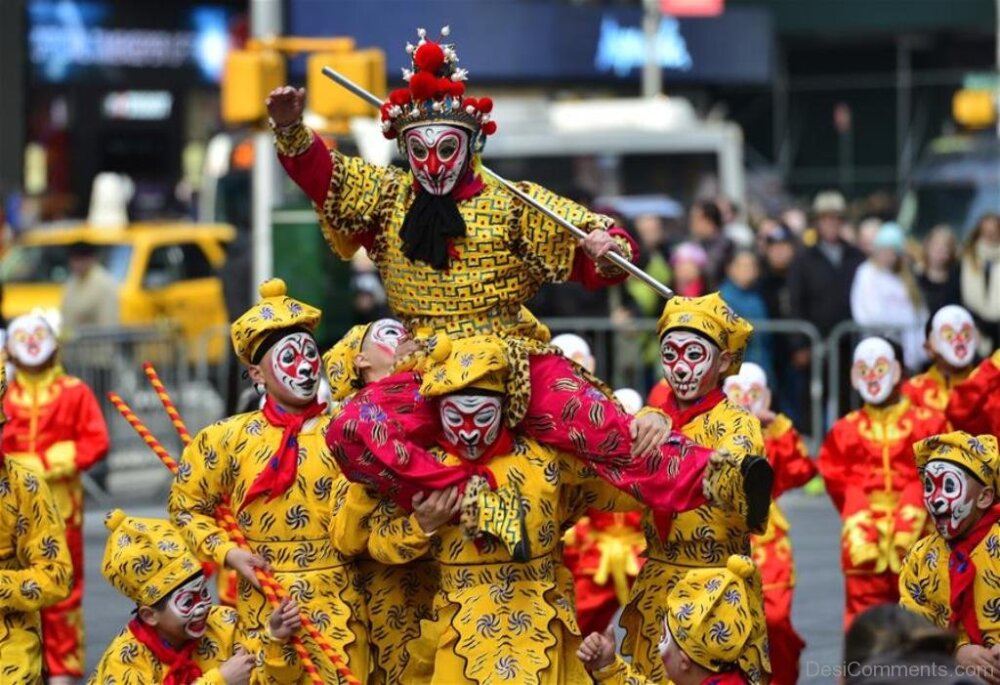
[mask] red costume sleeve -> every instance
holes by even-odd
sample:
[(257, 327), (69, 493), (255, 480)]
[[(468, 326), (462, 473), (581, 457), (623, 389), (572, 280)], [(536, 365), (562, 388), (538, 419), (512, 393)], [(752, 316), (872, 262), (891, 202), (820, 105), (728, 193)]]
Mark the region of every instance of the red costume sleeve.
[(75, 462), (78, 469), (85, 470), (89, 468), (105, 457), (109, 448), (109, 439), (108, 430), (99, 404), (93, 392), (85, 384), (81, 383), (72, 388), (73, 392), (71, 405), (75, 413), (75, 424), (76, 432), (74, 436), (75, 450)]
[(304, 153), (294, 156), (289, 156), (278, 154), (279, 161), (289, 176), (315, 204), (322, 206), (328, 193), (333, 171), (333, 162), (328, 149), (320, 136), (313, 131), (313, 140), (311, 145)]
[[(817, 467), (811, 459), (798, 431), (785, 418), (787, 425), (777, 427), (776, 434), (773, 438), (770, 429), (765, 435), (765, 453), (774, 471), (774, 480), (772, 496), (775, 500), (786, 491), (803, 486), (817, 474)], [(776, 421), (784, 417), (779, 417)]]
[(922, 396), (923, 392), (923, 388), (919, 387), (914, 383), (914, 379), (910, 378), (903, 382), (901, 389), (902, 395), (910, 399), (913, 404), (917, 406), (923, 406)]
[[(627, 273), (614, 268), (614, 274), (610, 276), (602, 275), (594, 261), (581, 249), (576, 249), (573, 265), (569, 280), (581, 283), (587, 290), (595, 290), (625, 281), (628, 277)], [(619, 227), (612, 227), (608, 232), (610, 236), (626, 241), (629, 246), (631, 263), (635, 263), (638, 257), (639, 251), (638, 245), (632, 237), (623, 229)]]
[(947, 417), (956, 430), (960, 430), (976, 435), (994, 432), (990, 414), (985, 408), (991, 395), (1000, 391), (1000, 369), (996, 363), (998, 352), (993, 357), (983, 361), (977, 369), (964, 381), (953, 388), (950, 393), (947, 409)]
[(839, 513), (844, 512), (846, 486), (851, 474), (851, 467), (850, 456), (845, 449), (843, 431), (843, 418), (831, 428), (821, 447), (817, 464), (819, 471), (823, 477), (826, 489)]

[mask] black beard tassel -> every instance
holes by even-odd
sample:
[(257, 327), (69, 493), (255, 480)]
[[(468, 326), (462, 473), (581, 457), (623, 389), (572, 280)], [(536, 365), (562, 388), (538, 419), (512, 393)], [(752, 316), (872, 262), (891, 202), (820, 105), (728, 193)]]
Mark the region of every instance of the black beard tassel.
[(466, 236), (466, 225), (451, 194), (441, 195), (434, 195), (420, 188), (404, 220), (400, 233), (403, 243), (403, 252), (410, 261), (423, 261), (436, 270), (446, 270), (449, 266), (448, 244), (450, 239), (460, 238)]

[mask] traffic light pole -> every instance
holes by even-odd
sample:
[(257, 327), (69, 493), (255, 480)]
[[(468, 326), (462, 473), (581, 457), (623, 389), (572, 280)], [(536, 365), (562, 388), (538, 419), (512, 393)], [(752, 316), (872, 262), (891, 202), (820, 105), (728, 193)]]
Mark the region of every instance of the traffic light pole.
[[(251, 293), (256, 293), (258, 285), (273, 275), (272, 211), (274, 206), (278, 179), (277, 160), (273, 149), (270, 132), (258, 131), (253, 134), (254, 161), (252, 173), (252, 274)], [(264, 39), (282, 35), (283, 2), (279, 0), (251, 0), (250, 7), (251, 31), (253, 38)]]

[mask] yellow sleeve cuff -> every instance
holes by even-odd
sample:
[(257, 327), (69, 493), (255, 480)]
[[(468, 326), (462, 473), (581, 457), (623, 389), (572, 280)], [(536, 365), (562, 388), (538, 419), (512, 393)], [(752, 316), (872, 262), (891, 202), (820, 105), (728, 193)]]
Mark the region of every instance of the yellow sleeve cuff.
[(53, 444), (45, 453), (45, 458), (48, 464), (48, 469), (47, 476), (51, 478), (58, 478), (74, 474), (77, 470), (75, 458), (76, 458), (76, 449), (74, 441), (63, 441)]
[(307, 151), (313, 142), (312, 132), (300, 121), (284, 127), (279, 127), (269, 118), (269, 124), (275, 136), (275, 145), (278, 153), (283, 156), (288, 157), (298, 156)]

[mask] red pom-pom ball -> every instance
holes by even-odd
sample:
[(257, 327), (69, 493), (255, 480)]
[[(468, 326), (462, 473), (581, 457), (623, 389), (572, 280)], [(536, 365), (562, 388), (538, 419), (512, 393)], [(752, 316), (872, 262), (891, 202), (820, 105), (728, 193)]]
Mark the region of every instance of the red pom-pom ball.
[(389, 101), (390, 103), (401, 107), (407, 105), (411, 99), (411, 94), (409, 90), (405, 88), (393, 90), (389, 95)]
[(439, 77), (437, 80), (437, 87), (436, 92), (442, 96), (450, 94), (451, 90), (451, 80), (446, 77)]
[(394, 139), (398, 136), (398, 132), (393, 128), (389, 128), (388, 130), (383, 132), (383, 136), (387, 139)]
[(464, 95), (465, 89), (464, 83), (460, 81), (451, 81), (450, 84), (448, 94), (453, 97), (458, 98), (462, 97)]
[(479, 106), (478, 108), (481, 113), (487, 114), (491, 112), (493, 108), (493, 102), (491, 98), (487, 97), (483, 97), (479, 99)]
[(478, 109), (478, 100), (473, 97), (468, 97), (462, 102), (462, 106), (463, 110), (466, 108), (471, 106), (474, 109)]
[(414, 74), (410, 81), (410, 91), (414, 99), (420, 101), (426, 100), (432, 98), (438, 86), (438, 80), (430, 71), (422, 71)]
[(417, 68), (424, 71), (432, 72), (437, 72), (444, 64), (444, 54), (442, 48), (437, 43), (427, 42), (418, 47), (414, 54), (414, 63)]
[(492, 135), (496, 132), (497, 128), (497, 123), (493, 121), (489, 121), (482, 125), (482, 130), (485, 135)]

